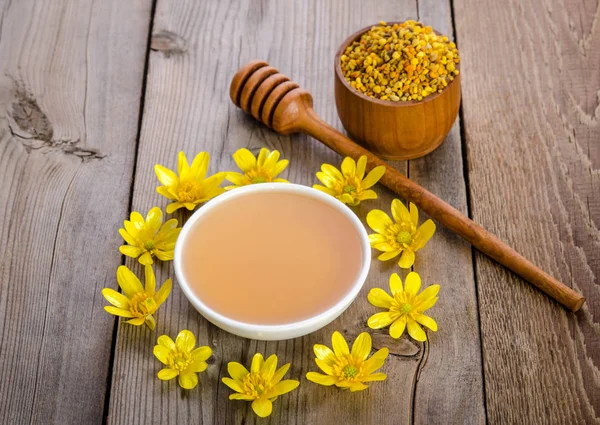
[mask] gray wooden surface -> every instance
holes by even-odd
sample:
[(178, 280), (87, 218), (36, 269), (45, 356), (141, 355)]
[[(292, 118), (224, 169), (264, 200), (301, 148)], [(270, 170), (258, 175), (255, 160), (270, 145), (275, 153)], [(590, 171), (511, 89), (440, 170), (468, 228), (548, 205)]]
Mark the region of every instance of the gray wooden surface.
[[(0, 209), (0, 423), (221, 424), (276, 424), (553, 423), (570, 424), (600, 423), (600, 333), (598, 321), (600, 258), (600, 149), (599, 138), (600, 41), (598, 7), (591, 1), (566, 1), (559, 5), (549, 1), (387, 0), (380, 3), (306, 0), (265, 1), (20, 1), (0, 0)], [(370, 287), (386, 287), (389, 275), (398, 268), (375, 261), (362, 294), (343, 316), (319, 332), (295, 340), (264, 343), (235, 337), (208, 324), (189, 304), (177, 286), (157, 315), (156, 331), (117, 322), (102, 310), (101, 287), (116, 287), (115, 270), (123, 262), (139, 273), (138, 263), (120, 258), (118, 229), (131, 209), (142, 212), (167, 203), (155, 191), (154, 163), (175, 167), (177, 152), (211, 152), (211, 171), (233, 169), (232, 152), (241, 147), (279, 149), (291, 164), (282, 177), (309, 186), (322, 162), (339, 164), (340, 157), (304, 135), (278, 136), (236, 109), (227, 97), (230, 78), (248, 59), (265, 59), (314, 95), (315, 109), (324, 120), (342, 130), (334, 106), (332, 69), (335, 50), (350, 32), (380, 20), (418, 19), (456, 38), (462, 56), (463, 104), (461, 115), (443, 146), (419, 160), (393, 163), (399, 170), (484, 225), (554, 275), (585, 294), (589, 302), (574, 315), (489, 260), (441, 227), (414, 264), (426, 284), (441, 284), (440, 301), (431, 311), (441, 329), (422, 345), (406, 337), (394, 342), (384, 331), (372, 332), (375, 348), (388, 347), (392, 354), (384, 367), (389, 379), (361, 393), (342, 392), (305, 381), (304, 373), (314, 369), (312, 344), (329, 343), (332, 331), (341, 330), (350, 340), (366, 329), (366, 320), (375, 310), (365, 299)], [(292, 362), (289, 376), (302, 382), (299, 389), (276, 400), (271, 418), (258, 421), (248, 403), (228, 400), (229, 389), (220, 383), (228, 361), (248, 362), (255, 351), (278, 354), (281, 363)], [(214, 357), (196, 389), (188, 392), (155, 377), (161, 365), (151, 354), (157, 337), (165, 332), (174, 337), (181, 329), (191, 329), (201, 343), (213, 346)], [(374, 206), (388, 211), (393, 195), (379, 186), (380, 199), (355, 209), (361, 220)], [(156, 265), (158, 281), (174, 276), (171, 263)], [(190, 214), (179, 211), (173, 216), (184, 221)]]

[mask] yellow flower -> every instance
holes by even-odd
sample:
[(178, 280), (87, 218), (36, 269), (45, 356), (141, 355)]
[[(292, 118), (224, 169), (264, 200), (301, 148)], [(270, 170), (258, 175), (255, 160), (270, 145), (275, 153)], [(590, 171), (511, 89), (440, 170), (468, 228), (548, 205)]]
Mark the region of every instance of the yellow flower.
[(233, 158), (237, 165), (243, 173), (233, 172), (228, 172), (226, 178), (233, 184), (224, 188), (228, 190), (247, 185), (268, 182), (275, 182), (288, 183), (287, 180), (277, 177), (287, 166), (290, 161), (286, 160), (278, 161), (280, 156), (280, 152), (276, 150), (271, 152), (266, 148), (261, 149), (257, 159), (248, 149), (242, 148), (233, 153)]
[(363, 155), (359, 159), (357, 164), (352, 158), (346, 156), (341, 165), (341, 172), (333, 166), (329, 164), (322, 164), (321, 171), (316, 173), (317, 178), (326, 186), (317, 185), (313, 185), (314, 188), (335, 197), (344, 203), (351, 206), (356, 206), (362, 201), (370, 199), (377, 199), (377, 194), (370, 188), (376, 184), (385, 172), (385, 166), (380, 166), (376, 167), (369, 172), (367, 176), (363, 179), (365, 172), (367, 161), (367, 157)]
[(184, 207), (191, 211), (195, 209), (198, 205), (211, 199), (224, 192), (223, 188), (219, 187), (225, 178), (225, 173), (220, 172), (206, 178), (210, 157), (209, 153), (203, 152), (199, 153), (194, 159), (190, 168), (185, 153), (179, 151), (178, 160), (178, 176), (171, 170), (159, 164), (155, 165), (154, 169), (158, 179), (165, 186), (160, 186), (156, 188), (157, 192), (170, 200), (175, 201), (166, 206), (166, 212), (171, 213), (180, 208)]
[(427, 242), (434, 234), (436, 227), (433, 221), (429, 219), (418, 228), (418, 210), (414, 204), (410, 202), (410, 214), (404, 204), (397, 199), (393, 199), (391, 206), (391, 210), (394, 222), (383, 211), (375, 209), (369, 212), (366, 218), (368, 225), (377, 233), (368, 235), (372, 247), (383, 252), (377, 259), (384, 261), (394, 258), (401, 254), (398, 264), (401, 268), (410, 268), (415, 262), (415, 252), (424, 247)]
[(182, 228), (177, 228), (178, 223), (177, 219), (171, 219), (162, 225), (162, 212), (158, 207), (154, 207), (148, 213), (145, 220), (141, 214), (135, 211), (131, 213), (130, 220), (124, 220), (124, 228), (119, 229), (119, 233), (128, 244), (120, 246), (120, 252), (125, 255), (133, 258), (137, 258), (142, 265), (148, 265), (153, 264), (152, 256), (154, 256), (163, 261), (173, 260), (175, 243)]
[(278, 357), (274, 354), (264, 360), (262, 354), (256, 353), (253, 357), (250, 372), (242, 364), (235, 362), (228, 362), (228, 371), (231, 378), (227, 377), (222, 378), (222, 382), (236, 392), (228, 397), (231, 400), (241, 400), (252, 401), (252, 407), (255, 413), (260, 417), (266, 417), (270, 415), (272, 411), (272, 402), (279, 396), (295, 389), (299, 385), (299, 381), (295, 380), (282, 380), (290, 366), (289, 362), (277, 370)]
[(388, 309), (388, 311), (375, 314), (368, 319), (368, 326), (373, 329), (381, 329), (391, 324), (389, 334), (394, 338), (400, 338), (406, 327), (410, 336), (417, 341), (424, 341), (428, 338), (419, 324), (423, 325), (435, 332), (438, 328), (436, 322), (431, 318), (422, 313), (432, 307), (438, 299), (439, 285), (431, 285), (417, 295), (421, 285), (421, 278), (416, 272), (410, 272), (406, 278), (404, 289), (400, 277), (395, 273), (391, 275), (389, 283), (392, 296), (379, 288), (371, 289), (368, 295), (369, 302), (374, 306)]
[(171, 291), (172, 285), (172, 280), (168, 278), (157, 292), (156, 289), (156, 279), (151, 265), (145, 265), (145, 287), (143, 287), (137, 276), (125, 266), (120, 266), (117, 270), (116, 278), (123, 293), (120, 293), (110, 288), (103, 288), (102, 293), (105, 298), (113, 306), (105, 306), (104, 309), (109, 313), (121, 317), (130, 318), (126, 323), (138, 326), (144, 323), (152, 330), (155, 328), (155, 321), (152, 315), (168, 297)]
[(332, 343), (333, 351), (324, 345), (318, 344), (313, 345), (316, 357), (315, 361), (317, 365), (325, 374), (309, 372), (305, 375), (307, 379), (318, 384), (328, 386), (335, 385), (340, 388), (352, 391), (360, 391), (369, 387), (363, 383), (373, 381), (382, 381), (386, 379), (386, 373), (372, 373), (382, 367), (389, 353), (387, 348), (380, 349), (368, 358), (372, 348), (372, 341), (370, 335), (364, 331), (357, 337), (350, 351), (347, 343), (343, 336), (337, 331), (332, 334)]
[(211, 348), (207, 346), (202, 346), (194, 349), (196, 342), (195, 337), (191, 331), (187, 330), (183, 330), (178, 334), (175, 343), (168, 335), (161, 335), (157, 341), (158, 345), (154, 346), (153, 352), (156, 358), (166, 366), (158, 372), (158, 378), (162, 380), (169, 380), (178, 376), (178, 382), (181, 387), (185, 389), (194, 389), (198, 383), (198, 378), (197, 374), (206, 370), (208, 366), (206, 361), (212, 354)]

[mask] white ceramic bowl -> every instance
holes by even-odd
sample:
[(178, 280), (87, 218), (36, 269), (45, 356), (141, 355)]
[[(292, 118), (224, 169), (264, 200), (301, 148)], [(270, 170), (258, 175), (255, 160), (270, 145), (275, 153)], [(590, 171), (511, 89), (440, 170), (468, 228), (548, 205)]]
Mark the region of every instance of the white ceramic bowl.
[[(174, 267), (178, 282), (185, 295), (199, 313), (216, 326), (229, 332), (247, 338), (263, 340), (283, 340), (302, 336), (315, 331), (327, 325), (344, 312), (356, 297), (364, 284), (370, 267), (371, 257), (371, 251), (368, 236), (363, 225), (351, 209), (336, 199), (313, 188), (294, 184), (274, 183), (263, 183), (235, 189), (220, 195), (207, 203), (195, 212), (188, 220), (181, 231), (175, 248), (174, 259)], [(252, 196), (257, 193), (263, 192), (297, 194), (326, 204), (340, 212), (350, 220), (361, 241), (363, 253), (363, 263), (359, 274), (348, 293), (332, 307), (317, 315), (301, 321), (279, 325), (260, 325), (241, 322), (225, 316), (208, 307), (191, 289), (181, 266), (182, 260), (182, 248), (191, 229), (200, 218), (216, 207), (224, 204), (237, 197)]]

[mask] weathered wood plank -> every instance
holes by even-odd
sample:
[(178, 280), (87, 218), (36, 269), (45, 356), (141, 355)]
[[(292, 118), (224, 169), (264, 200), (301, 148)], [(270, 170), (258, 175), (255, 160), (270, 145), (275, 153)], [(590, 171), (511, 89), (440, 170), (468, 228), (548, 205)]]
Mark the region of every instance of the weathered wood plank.
[(0, 194), (0, 424), (100, 423), (102, 419), (114, 320), (102, 310), (101, 287), (114, 285), (114, 273), (121, 259), (117, 249), (119, 238), (116, 229), (127, 210), (133, 167), (146, 46), (151, 5), (148, 1), (126, 2), (116, 0), (99, 2), (37, 1), (0, 1)]
[[(228, 401), (229, 389), (219, 382), (231, 360), (247, 363), (254, 352), (278, 353), (281, 362), (292, 362), (291, 377), (302, 380), (300, 389), (276, 401), (272, 417), (264, 423), (308, 424), (445, 422), (454, 420), (470, 423), (483, 422), (482, 377), (470, 248), (442, 231), (423, 258), (425, 283), (442, 283), (444, 302), (433, 310), (442, 329), (425, 348), (404, 338), (397, 344), (384, 332), (374, 332), (375, 347), (389, 346), (393, 354), (384, 368), (390, 378), (362, 393), (349, 393), (314, 385), (303, 378), (306, 372), (314, 369), (312, 344), (329, 343), (332, 331), (341, 330), (351, 339), (366, 329), (366, 319), (377, 310), (365, 300), (369, 287), (387, 287), (388, 276), (399, 268), (375, 260), (364, 291), (344, 315), (322, 331), (296, 340), (264, 343), (235, 337), (208, 324), (189, 304), (177, 286), (158, 316), (156, 332), (120, 324), (108, 423), (191, 423), (248, 424), (258, 422), (247, 403)], [(154, 27), (146, 99), (133, 200), (133, 208), (144, 212), (154, 205), (164, 206), (166, 202), (155, 193), (156, 181), (151, 167), (158, 162), (174, 168), (179, 149), (191, 155), (204, 150), (212, 154), (211, 171), (233, 169), (231, 154), (242, 146), (256, 152), (263, 146), (278, 149), (292, 162), (285, 175), (290, 181), (309, 185), (315, 183), (314, 174), (323, 162), (339, 164), (340, 158), (306, 136), (279, 137), (235, 108), (228, 99), (229, 79), (249, 59), (264, 58), (314, 94), (316, 111), (327, 121), (341, 128), (334, 107), (332, 62), (336, 48), (350, 32), (386, 17), (389, 21), (417, 18), (416, 2), (406, 1), (378, 2), (377, 9), (363, 2), (218, 2), (158, 2)], [(176, 382), (162, 383), (155, 376), (161, 365), (150, 354), (157, 338), (162, 332), (175, 336), (182, 328), (194, 331), (201, 342), (212, 345), (216, 360), (200, 378), (199, 388), (189, 392), (178, 390)], [(455, 205), (465, 210), (465, 186), (463, 182), (459, 136), (456, 129), (448, 145), (437, 156), (452, 165), (439, 174), (427, 169), (429, 161), (415, 162), (416, 179), (435, 188)], [(389, 209), (392, 194), (379, 187), (382, 199), (355, 210), (362, 219), (371, 208)], [(434, 13), (432, 4), (429, 15), (448, 26), (449, 10), (447, 3), (442, 11)], [(156, 277), (162, 281), (173, 276), (171, 264), (160, 264)], [(432, 385), (441, 385), (445, 390), (436, 397)], [(406, 173), (408, 163), (396, 163), (398, 168)], [(414, 395), (421, 404), (413, 415)], [(444, 266), (454, 265), (456, 271), (449, 274)]]
[(480, 255), (475, 256), (480, 305), (488, 416), (492, 424), (549, 423), (576, 424), (600, 424), (600, 330), (598, 318), (600, 314), (600, 172), (600, 114), (598, 93), (600, 89), (600, 13), (597, 2), (503, 1), (476, 1), (456, 0), (455, 5), (457, 34), (463, 60), (463, 99), (472, 211), (474, 218), (556, 277), (584, 294), (588, 300), (579, 314), (569, 313), (541, 293)]

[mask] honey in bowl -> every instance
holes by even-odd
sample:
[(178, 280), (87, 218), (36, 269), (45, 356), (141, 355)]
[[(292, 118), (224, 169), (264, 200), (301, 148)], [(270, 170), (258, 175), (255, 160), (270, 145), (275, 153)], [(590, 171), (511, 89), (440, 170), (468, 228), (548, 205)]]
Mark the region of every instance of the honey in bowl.
[[(299, 322), (316, 316), (332, 308), (354, 288), (364, 266), (364, 245), (355, 223), (346, 214), (322, 201), (302, 194), (275, 190), (271, 191), (248, 192), (219, 203), (193, 222), (182, 242), (181, 251), (180, 271), (185, 278), (189, 291), (208, 308), (225, 317), (242, 323), (260, 325), (282, 325)], [(296, 185), (274, 184), (287, 187)]]

